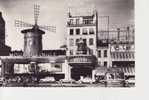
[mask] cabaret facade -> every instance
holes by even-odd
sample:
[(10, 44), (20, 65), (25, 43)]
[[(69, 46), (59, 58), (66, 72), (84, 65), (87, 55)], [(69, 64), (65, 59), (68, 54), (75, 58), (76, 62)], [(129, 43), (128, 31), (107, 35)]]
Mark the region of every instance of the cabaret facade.
[[(46, 76), (46, 75), (54, 77), (58, 80), (62, 79), (69, 80), (79, 80), (86, 77), (92, 78), (94, 80), (96, 75), (103, 75), (106, 73), (101, 69), (106, 69), (112, 67), (120, 68), (121, 71), (125, 73), (125, 76), (135, 76), (134, 72), (135, 66), (135, 59), (134, 55), (135, 51), (134, 44), (134, 39), (129, 39), (130, 36), (127, 35), (126, 39), (119, 38), (119, 34), (121, 34), (118, 29), (117, 33), (116, 38), (103, 39), (97, 34), (101, 34), (98, 31), (98, 15), (95, 10), (92, 14), (85, 16), (78, 16), (72, 15), (69, 11), (67, 18), (67, 31), (66, 48), (57, 50), (42, 50), (42, 36), (45, 32), (41, 30), (35, 25), (32, 29), (26, 29), (21, 31), (24, 36), (24, 51), (12, 51), (6, 56), (1, 56), (2, 76), (9, 76), (25, 74), (29, 75), (33, 75), (37, 72), (41, 78)], [(131, 30), (127, 28), (126, 32), (131, 34)]]
[(74, 80), (79, 80), (81, 76), (82, 77), (92, 77), (92, 70), (96, 67), (97, 63), (97, 44), (97, 34), (98, 20), (97, 22), (98, 16), (96, 11), (91, 14), (92, 15), (84, 16), (75, 16), (70, 13), (70, 12), (68, 13), (67, 24), (67, 53), (66, 53), (68, 57), (68, 64), (70, 67), (71, 74), (71, 78), (76, 79)]

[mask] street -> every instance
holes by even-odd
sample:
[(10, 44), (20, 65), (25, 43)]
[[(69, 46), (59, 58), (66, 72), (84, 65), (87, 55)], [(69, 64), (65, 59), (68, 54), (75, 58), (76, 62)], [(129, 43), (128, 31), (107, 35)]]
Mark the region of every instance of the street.
[[(48, 83), (37, 83), (39, 84), (35, 83), (27, 83), (29, 84), (25, 83), (27, 84), (19, 83), (21, 84), (13, 83), (8, 84), (5, 86), (1, 86), (4, 87), (108, 87), (103, 83), (91, 83), (93, 84), (87, 83), (57, 83), (59, 82), (54, 83), (50, 83), (46, 82)], [(127, 85), (123, 87), (133, 87), (136, 85), (134, 84), (127, 84)], [(113, 86), (109, 86), (112, 87), (120, 87), (116, 85), (111, 85)]]

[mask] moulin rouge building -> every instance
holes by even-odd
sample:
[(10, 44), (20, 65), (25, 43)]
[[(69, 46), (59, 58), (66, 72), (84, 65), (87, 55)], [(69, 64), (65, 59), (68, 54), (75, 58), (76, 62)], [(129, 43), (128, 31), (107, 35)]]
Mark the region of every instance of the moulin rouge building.
[[(95, 75), (103, 75), (103, 69), (109, 68), (111, 67), (120, 68), (121, 71), (123, 71), (126, 77), (135, 77), (135, 67), (134, 52), (135, 48), (134, 47), (134, 28), (128, 27), (123, 30), (119, 28), (115, 31), (108, 32), (108, 39), (107, 38), (104, 32), (98, 32), (98, 14), (95, 10), (91, 15), (85, 16), (77, 16), (73, 15), (69, 11), (67, 18), (67, 31), (66, 48), (57, 50), (42, 50), (42, 34), (45, 33), (44, 31), (35, 26), (31, 29), (23, 30), (22, 32), (24, 35), (24, 51), (11, 51), (8, 56), (1, 56), (1, 68), (2, 76), (13, 76), (17, 74), (19, 75), (24, 74), (28, 74), (33, 75), (32, 66), (36, 68), (40, 77), (50, 76), (55, 77), (56, 80), (62, 79), (69, 80), (73, 79), (78, 80), (82, 77), (89, 77), (95, 80)], [(32, 36), (32, 38), (27, 38), (27, 35)]]

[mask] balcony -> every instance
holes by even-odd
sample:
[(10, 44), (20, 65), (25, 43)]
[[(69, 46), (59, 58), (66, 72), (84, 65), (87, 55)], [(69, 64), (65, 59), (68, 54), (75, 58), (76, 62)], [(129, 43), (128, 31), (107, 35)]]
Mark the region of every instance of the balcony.
[(67, 22), (67, 27), (76, 27), (89, 26), (96, 26), (96, 22), (90, 21), (91, 22), (87, 22), (77, 23)]
[(68, 59), (68, 63), (71, 65), (79, 65), (84, 66), (82, 65), (87, 66), (95, 66), (97, 61), (96, 57), (92, 55), (75, 55), (73, 56), (69, 56)]

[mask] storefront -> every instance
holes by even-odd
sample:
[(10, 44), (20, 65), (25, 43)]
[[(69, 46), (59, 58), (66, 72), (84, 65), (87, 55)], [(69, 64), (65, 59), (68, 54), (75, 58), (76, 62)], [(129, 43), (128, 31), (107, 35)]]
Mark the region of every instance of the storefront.
[(64, 64), (65, 57), (34, 57), (30, 58), (20, 57), (2, 57), (2, 76), (5, 77), (22, 76), (36, 76), (38, 74), (41, 78), (47, 76), (52, 76), (56, 78), (56, 79), (60, 78), (63, 79), (65, 75), (64, 75), (62, 67), (63, 62)]
[(95, 56), (91, 55), (78, 55), (74, 56), (69, 56), (68, 61), (69, 66), (70, 64), (71, 70), (71, 78), (75, 80), (78, 80), (82, 77), (88, 77), (92, 78), (92, 71), (95, 67), (97, 64), (97, 60)]
[(134, 52), (115, 52), (111, 53), (112, 62), (112, 66), (119, 68), (123, 73), (124, 71), (124, 74), (126, 78), (129, 77), (135, 77), (135, 58), (134, 60), (135, 56), (134, 58)]

